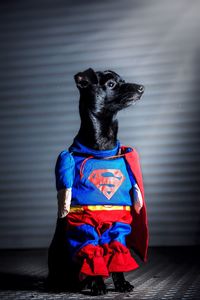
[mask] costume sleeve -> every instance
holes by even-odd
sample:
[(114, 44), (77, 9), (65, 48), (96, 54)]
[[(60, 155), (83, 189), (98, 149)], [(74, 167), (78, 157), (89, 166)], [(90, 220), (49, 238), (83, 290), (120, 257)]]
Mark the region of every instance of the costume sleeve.
[(67, 151), (62, 151), (58, 157), (56, 164), (55, 170), (56, 180), (56, 185), (57, 191), (64, 189), (71, 188), (73, 184), (74, 179), (75, 165), (74, 159), (72, 155)]
[(131, 171), (129, 166), (127, 167), (128, 171), (130, 180), (132, 185), (133, 193), (133, 206), (136, 212), (139, 214), (141, 209), (143, 206), (143, 200), (142, 195), (140, 189), (132, 172)]

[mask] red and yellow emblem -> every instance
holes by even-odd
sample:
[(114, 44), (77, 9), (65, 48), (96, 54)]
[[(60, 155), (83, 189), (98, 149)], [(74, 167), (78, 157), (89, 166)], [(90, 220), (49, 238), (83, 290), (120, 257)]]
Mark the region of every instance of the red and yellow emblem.
[(115, 193), (119, 188), (125, 179), (125, 177), (119, 169), (97, 169), (99, 170), (94, 170), (89, 176), (88, 178), (90, 181), (92, 183), (102, 192), (107, 199), (110, 199)]

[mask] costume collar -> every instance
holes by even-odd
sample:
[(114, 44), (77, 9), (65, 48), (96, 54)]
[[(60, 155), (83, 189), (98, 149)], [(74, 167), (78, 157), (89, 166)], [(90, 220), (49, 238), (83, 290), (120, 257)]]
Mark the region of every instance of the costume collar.
[(75, 138), (73, 144), (70, 146), (69, 151), (74, 153), (78, 153), (85, 156), (91, 156), (101, 158), (101, 157), (105, 157), (114, 156), (118, 154), (120, 147), (120, 143), (117, 139), (116, 145), (113, 149), (107, 150), (98, 150), (90, 148), (80, 143), (77, 138)]

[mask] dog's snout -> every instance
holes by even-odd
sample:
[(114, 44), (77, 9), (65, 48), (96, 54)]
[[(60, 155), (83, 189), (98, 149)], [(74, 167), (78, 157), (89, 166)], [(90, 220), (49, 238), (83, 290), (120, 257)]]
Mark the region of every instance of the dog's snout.
[(139, 85), (137, 89), (139, 93), (143, 93), (145, 88), (144, 87), (143, 85)]

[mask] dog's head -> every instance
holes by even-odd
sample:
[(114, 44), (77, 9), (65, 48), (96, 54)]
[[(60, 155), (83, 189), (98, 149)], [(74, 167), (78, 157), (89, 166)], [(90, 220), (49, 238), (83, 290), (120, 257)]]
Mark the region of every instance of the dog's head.
[(114, 115), (119, 111), (135, 103), (140, 99), (144, 91), (144, 86), (133, 83), (126, 83), (118, 74), (114, 72), (109, 70), (102, 72), (96, 72), (90, 68), (82, 72), (80, 72), (74, 76), (75, 81), (78, 88), (80, 92), (80, 108), (81, 112), (85, 111), (86, 109), (91, 111), (98, 116), (103, 115)]

